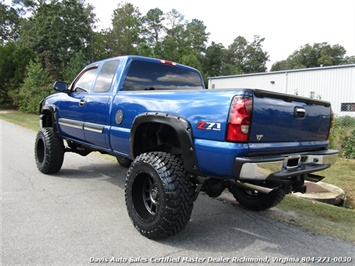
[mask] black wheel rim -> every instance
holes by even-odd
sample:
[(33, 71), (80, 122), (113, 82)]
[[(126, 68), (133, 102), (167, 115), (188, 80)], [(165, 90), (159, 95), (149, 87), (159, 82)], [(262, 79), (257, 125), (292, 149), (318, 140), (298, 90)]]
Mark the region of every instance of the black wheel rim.
[(42, 163), (44, 159), (45, 153), (45, 149), (44, 144), (42, 140), (43, 139), (39, 139), (37, 143), (36, 150), (37, 159), (39, 163)]
[(147, 178), (146, 178), (144, 183), (142, 192), (143, 194), (142, 196), (144, 204), (147, 210), (150, 214), (155, 216), (157, 214), (157, 210), (159, 205), (159, 193), (158, 188), (154, 181), (151, 177)]
[(149, 222), (155, 219), (160, 209), (160, 192), (156, 180), (153, 178), (152, 173), (140, 172), (136, 176), (132, 185), (132, 199), (135, 211), (138, 216), (142, 221)]

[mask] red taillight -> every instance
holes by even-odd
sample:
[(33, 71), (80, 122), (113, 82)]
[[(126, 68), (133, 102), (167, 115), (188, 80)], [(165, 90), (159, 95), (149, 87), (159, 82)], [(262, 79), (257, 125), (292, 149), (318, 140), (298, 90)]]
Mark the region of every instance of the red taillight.
[(227, 141), (240, 142), (244, 142), (248, 141), (249, 131), (252, 109), (252, 98), (247, 96), (235, 96), (232, 101), (228, 120), (227, 137)]
[(330, 127), (328, 133), (327, 140), (329, 140), (330, 139), (331, 131), (333, 127), (333, 122), (334, 114), (332, 110), (331, 109), (330, 123)]

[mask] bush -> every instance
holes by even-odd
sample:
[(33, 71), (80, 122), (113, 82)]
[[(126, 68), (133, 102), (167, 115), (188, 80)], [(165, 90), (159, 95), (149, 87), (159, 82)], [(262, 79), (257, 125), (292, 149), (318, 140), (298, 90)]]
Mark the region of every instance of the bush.
[(334, 127), (355, 127), (355, 117), (347, 116), (342, 116), (344, 117), (335, 118), (334, 121)]
[(63, 73), (63, 77), (64, 81), (70, 84), (76, 76), (89, 62), (84, 55), (82, 51), (80, 51), (72, 57), (70, 61), (68, 66), (64, 69)]
[(355, 159), (355, 129), (353, 129), (349, 135), (342, 138), (342, 148), (343, 150), (341, 154), (343, 157), (351, 159)]
[(12, 99), (10, 95), (14, 93), (21, 85), (25, 77), (26, 68), (31, 59), (35, 57), (33, 51), (26, 47), (23, 47), (13, 42), (6, 42), (6, 44), (0, 47), (0, 104), (0, 108), (13, 108), (14, 106)]
[(32, 113), (38, 112), (39, 103), (42, 99), (51, 94), (52, 90), (52, 82), (53, 80), (46, 69), (43, 69), (42, 65), (37, 61), (31, 61), (27, 68), (27, 75), (22, 85), (18, 91), (13, 91), (10, 96), (12, 97), (14, 103), (18, 106), (21, 111)]
[(355, 159), (355, 147), (354, 143), (355, 139), (355, 117), (345, 116), (343, 117), (339, 117), (334, 119), (333, 123), (333, 127), (330, 138), (329, 143), (330, 148), (339, 150), (342, 157), (350, 158)]

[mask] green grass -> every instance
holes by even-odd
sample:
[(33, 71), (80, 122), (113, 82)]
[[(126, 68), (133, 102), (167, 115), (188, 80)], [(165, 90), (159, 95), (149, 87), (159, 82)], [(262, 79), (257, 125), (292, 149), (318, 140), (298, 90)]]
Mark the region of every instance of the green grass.
[(346, 192), (346, 198), (345, 207), (355, 209), (355, 159), (350, 159), (338, 158), (338, 159), (335, 165), (319, 173), (323, 175), (327, 177), (322, 181), (332, 184), (341, 188)]
[(37, 131), (39, 130), (39, 115), (23, 113), (23, 112), (12, 110), (0, 110), (0, 119), (2, 119), (27, 128)]
[(286, 198), (276, 207), (282, 211), (271, 213), (274, 217), (282, 221), (300, 226), (309, 230), (336, 237), (349, 241), (355, 242), (355, 160), (351, 159), (338, 158), (336, 164), (318, 174), (326, 176), (322, 181), (332, 184), (341, 188), (345, 191), (346, 196), (346, 200), (343, 207), (339, 207), (319, 202), (301, 198), (291, 195), (287, 195)]
[(287, 195), (286, 197), (276, 208), (282, 211), (271, 212), (271, 215), (281, 221), (299, 226), (315, 232), (343, 239), (347, 241), (355, 242), (355, 211), (352, 209), (348, 209), (306, 199), (299, 198), (292, 195)]
[[(271, 215), (278, 220), (305, 228), (312, 231), (340, 238), (348, 241), (355, 242), (355, 174), (355, 160), (339, 158), (335, 165), (319, 174), (326, 175), (325, 182), (336, 185), (344, 190), (347, 196), (346, 208), (333, 206), (331, 205), (299, 198), (292, 195), (287, 195), (285, 199), (275, 208), (270, 211)], [(0, 118), (31, 129), (37, 131), (39, 128), (39, 119), (38, 115), (31, 114), (27, 114), (17, 111), (0, 111)], [(111, 160), (116, 160), (111, 156), (105, 156)]]

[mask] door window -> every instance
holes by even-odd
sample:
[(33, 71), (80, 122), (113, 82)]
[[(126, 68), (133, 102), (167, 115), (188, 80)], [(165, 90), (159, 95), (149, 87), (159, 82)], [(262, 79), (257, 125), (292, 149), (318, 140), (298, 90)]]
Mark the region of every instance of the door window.
[(75, 82), (73, 86), (73, 91), (76, 92), (83, 93), (87, 93), (89, 92), (94, 81), (96, 76), (97, 68), (95, 67), (96, 68), (91, 68), (82, 73), (79, 77)]

